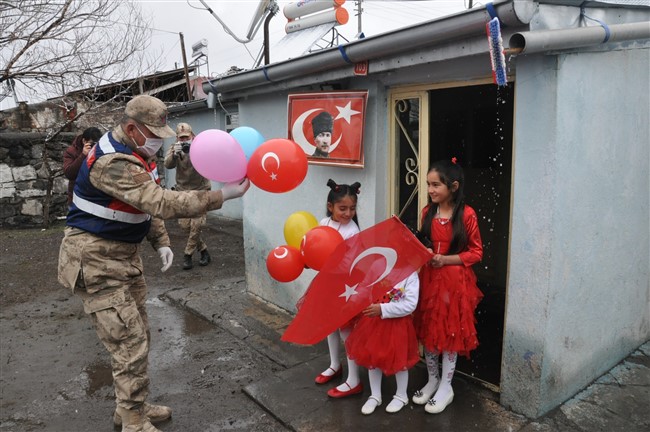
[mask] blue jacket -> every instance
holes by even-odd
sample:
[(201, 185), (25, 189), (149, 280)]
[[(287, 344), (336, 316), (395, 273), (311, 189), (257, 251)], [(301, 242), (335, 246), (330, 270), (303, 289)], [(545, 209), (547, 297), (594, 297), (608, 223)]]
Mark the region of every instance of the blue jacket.
[(142, 162), (142, 166), (149, 172), (154, 180), (158, 181), (155, 165), (150, 166), (127, 146), (115, 140), (110, 132), (102, 137), (97, 145), (90, 151), (80, 169), (75, 184), (72, 201), (67, 218), (66, 225), (78, 228), (96, 235), (102, 238), (130, 243), (140, 243), (144, 238), (149, 230), (151, 223), (151, 216), (97, 189), (90, 181), (90, 171), (95, 163), (103, 156), (114, 153), (121, 153), (134, 156)]

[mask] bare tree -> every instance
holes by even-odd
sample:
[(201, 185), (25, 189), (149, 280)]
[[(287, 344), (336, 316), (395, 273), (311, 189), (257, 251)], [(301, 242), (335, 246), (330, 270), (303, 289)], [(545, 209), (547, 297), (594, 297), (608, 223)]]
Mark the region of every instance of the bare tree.
[(148, 19), (143, 16), (139, 5), (135, 2), (124, 2), (112, 0), (16, 0), (12, 1), (0, 1), (0, 58), (0, 83), (6, 81), (13, 86), (19, 85), (36, 95), (54, 97), (76, 89), (89, 88), (131, 77), (138, 77), (155, 66), (144, 54), (150, 40), (151, 31)]
[[(12, 91), (17, 87), (32, 95), (34, 99), (55, 98), (52, 102), (67, 112), (66, 119), (58, 124), (42, 125), (47, 130), (41, 164), (47, 175), (48, 184), (47, 193), (43, 202), (45, 227), (49, 227), (53, 180), (62, 175), (62, 170), (52, 167), (49, 151), (60, 151), (50, 145), (60, 134), (81, 117), (92, 112), (110, 109), (129, 97), (134, 79), (154, 70), (159, 60), (154, 52), (147, 58), (146, 51), (150, 41), (151, 31), (149, 20), (143, 16), (139, 5), (135, 2), (108, 0), (28, 0), (0, 1), (0, 68), (0, 82)], [(119, 90), (108, 95), (92, 91), (102, 85), (116, 83)], [(67, 96), (71, 91), (84, 89), (82, 93), (73, 99)], [(77, 102), (84, 108), (77, 111)]]

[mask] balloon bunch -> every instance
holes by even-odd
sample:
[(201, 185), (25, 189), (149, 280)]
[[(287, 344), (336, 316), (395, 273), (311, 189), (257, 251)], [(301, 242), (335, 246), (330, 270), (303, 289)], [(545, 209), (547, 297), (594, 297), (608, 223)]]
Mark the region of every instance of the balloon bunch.
[(307, 156), (299, 145), (293, 141), (286, 139), (271, 139), (266, 142), (264, 138), (256, 129), (249, 127), (238, 127), (229, 133), (216, 129), (206, 130), (196, 135), (190, 148), (190, 155), (194, 168), (203, 176), (208, 179), (225, 183), (240, 180), (247, 176), (253, 184), (266, 191), (276, 193), (287, 192), (297, 187), (306, 177), (308, 165)]
[[(196, 135), (190, 148), (190, 156), (194, 167), (204, 178), (225, 183), (238, 181), (246, 177), (256, 186), (265, 191), (276, 193), (287, 192), (297, 187), (306, 177), (308, 166), (307, 157), (302, 148), (295, 142), (287, 139), (273, 139), (267, 140), (256, 130), (250, 127), (238, 127), (229, 133), (215, 129), (206, 130)], [(300, 211), (289, 216), (284, 225), (284, 233), (287, 244), (275, 248), (268, 254), (266, 262), (269, 273), (276, 280), (282, 282), (292, 281), (299, 277), (306, 266), (319, 271), (326, 260), (336, 247), (343, 240), (338, 231), (328, 227), (319, 227), (316, 218), (308, 212)]]
[(280, 282), (291, 282), (300, 276), (305, 267), (319, 271), (336, 248), (343, 240), (339, 232), (331, 227), (319, 226), (317, 220), (311, 213), (304, 211), (299, 211), (290, 215), (286, 220), (284, 226), (284, 236), (287, 244), (274, 248), (268, 255), (266, 261), (267, 269), (272, 278)]

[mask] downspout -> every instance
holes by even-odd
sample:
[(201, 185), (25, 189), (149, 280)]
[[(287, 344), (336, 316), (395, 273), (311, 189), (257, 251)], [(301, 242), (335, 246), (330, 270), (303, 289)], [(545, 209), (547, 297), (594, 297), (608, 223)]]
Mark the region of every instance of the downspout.
[(598, 26), (593, 26), (568, 29), (522, 32), (513, 34), (509, 40), (509, 47), (506, 51), (507, 54), (529, 54), (542, 52), (576, 48), (623, 41), (650, 39), (650, 21), (643, 22)]
[(348, 66), (363, 61), (404, 52), (405, 47), (412, 50), (459, 38), (485, 33), (485, 25), (491, 18), (491, 14), (496, 14), (504, 25), (515, 26), (526, 24), (530, 21), (537, 3), (529, 0), (512, 0), (494, 5), (490, 3), (484, 8), (461, 13), (446, 18), (426, 22), (415, 26), (386, 33), (356, 41), (335, 48), (319, 51), (299, 58), (260, 67), (252, 70), (211, 80), (203, 84), (204, 93), (220, 93), (251, 88), (316, 73)]

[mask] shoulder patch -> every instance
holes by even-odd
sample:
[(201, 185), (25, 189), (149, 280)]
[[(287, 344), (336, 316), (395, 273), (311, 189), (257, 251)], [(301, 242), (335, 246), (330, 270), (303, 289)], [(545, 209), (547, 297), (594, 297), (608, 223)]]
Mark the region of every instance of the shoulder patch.
[(131, 175), (133, 181), (139, 184), (144, 183), (148, 181), (152, 181), (152, 176), (141, 167), (133, 164), (130, 164), (127, 168)]

